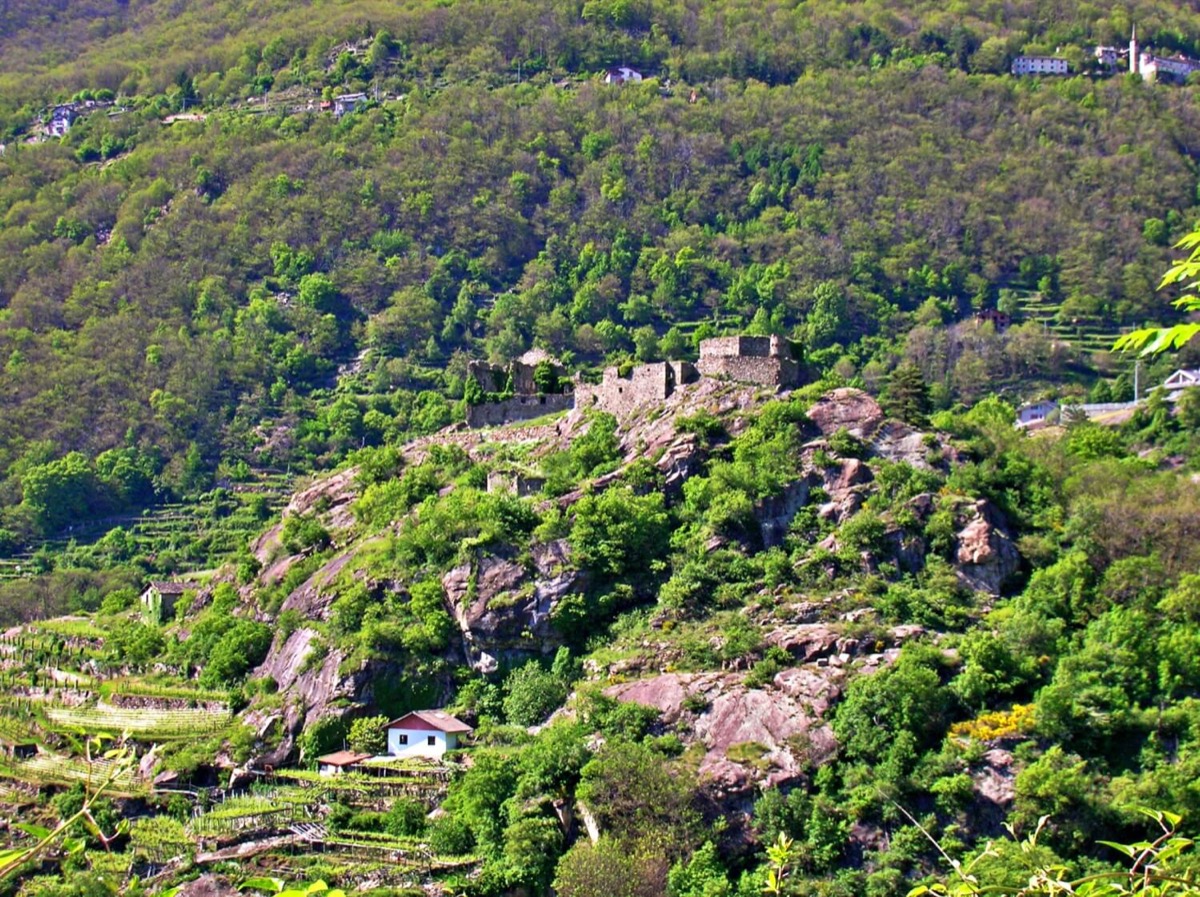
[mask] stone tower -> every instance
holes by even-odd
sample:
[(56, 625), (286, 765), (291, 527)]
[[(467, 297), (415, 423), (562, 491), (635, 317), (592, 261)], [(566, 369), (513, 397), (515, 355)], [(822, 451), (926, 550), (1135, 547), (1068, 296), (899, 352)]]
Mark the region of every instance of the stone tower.
[(1138, 73), (1139, 50), (1136, 35), (1136, 24), (1132, 28), (1131, 37), (1129, 45), (1129, 69), (1130, 73)]

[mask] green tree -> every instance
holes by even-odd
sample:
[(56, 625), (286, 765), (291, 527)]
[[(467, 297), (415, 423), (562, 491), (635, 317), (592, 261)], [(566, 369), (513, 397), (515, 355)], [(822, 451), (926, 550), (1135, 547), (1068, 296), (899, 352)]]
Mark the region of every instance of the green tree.
[(919, 368), (910, 362), (904, 362), (893, 371), (880, 398), (880, 404), (889, 416), (918, 427), (927, 425), (929, 412), (931, 408), (929, 389)]
[(653, 564), (664, 556), (668, 545), (670, 522), (662, 493), (639, 496), (626, 486), (611, 487), (598, 495), (585, 495), (575, 506), (575, 520), (569, 538), (580, 564), (606, 576), (616, 577), (650, 572)]
[(351, 724), (349, 732), (348, 741), (351, 750), (361, 753), (367, 753), (373, 755), (380, 755), (385, 753), (387, 749), (387, 737), (386, 726), (389, 720), (385, 715), (356, 718)]

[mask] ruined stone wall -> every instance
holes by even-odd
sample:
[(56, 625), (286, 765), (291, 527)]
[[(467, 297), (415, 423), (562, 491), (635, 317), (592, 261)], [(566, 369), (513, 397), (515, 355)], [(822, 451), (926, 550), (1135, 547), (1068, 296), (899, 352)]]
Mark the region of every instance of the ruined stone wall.
[(734, 356), (701, 358), (696, 366), (703, 375), (711, 377), (723, 377), (734, 380), (761, 384), (767, 386), (781, 387), (798, 385), (799, 379), (799, 365), (793, 360), (788, 358), (770, 357), (741, 357)]
[(484, 361), (473, 360), (468, 363), (468, 374), (476, 380), (484, 392), (496, 393), (502, 391), (502, 382), (505, 378), (505, 370), (501, 367), (492, 365)]
[(527, 497), (539, 493), (545, 484), (545, 478), (515, 471), (502, 471), (489, 471), (487, 482), (487, 493), (500, 493), (507, 492), (519, 497)]
[(605, 369), (601, 383), (597, 385), (576, 383), (576, 406), (582, 408), (592, 407), (619, 416), (627, 415), (639, 407), (662, 402), (672, 394), (677, 385), (696, 380), (695, 368), (687, 362), (661, 362), (636, 366), (627, 377), (621, 377), (616, 367)]
[(767, 356), (771, 354), (773, 348), (778, 352), (778, 341), (768, 337), (739, 336), (719, 337), (702, 340), (700, 347), (700, 358), (702, 362), (707, 358), (742, 356)]
[(490, 402), (478, 405), (469, 405), (466, 410), (466, 421), (469, 427), (499, 426), (510, 422), (528, 420), (574, 407), (575, 396), (569, 394), (517, 395), (500, 402)]

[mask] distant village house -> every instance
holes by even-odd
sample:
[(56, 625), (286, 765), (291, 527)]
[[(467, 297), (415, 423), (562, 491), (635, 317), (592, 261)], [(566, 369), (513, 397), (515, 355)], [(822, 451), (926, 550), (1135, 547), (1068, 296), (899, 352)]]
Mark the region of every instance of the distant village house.
[(603, 83), (610, 84), (623, 84), (629, 82), (641, 82), (644, 78), (639, 72), (631, 68), (622, 66), (609, 69), (606, 73)]
[(1022, 56), (1014, 58), (1011, 69), (1013, 75), (1069, 75), (1069, 65), (1066, 59), (1057, 57), (1039, 56)]
[(339, 117), (354, 111), (366, 102), (368, 96), (364, 93), (351, 93), (338, 96), (334, 98), (334, 114)]
[(1200, 62), (1181, 55), (1169, 56), (1161, 56), (1148, 49), (1140, 49), (1136, 35), (1136, 27), (1132, 30), (1129, 48), (1129, 69), (1131, 73), (1139, 74), (1147, 81), (1163, 80), (1180, 82), (1184, 81), (1194, 72), (1200, 71)]
[(1164, 382), (1162, 387), (1166, 392), (1168, 401), (1175, 401), (1185, 389), (1200, 386), (1200, 369), (1180, 369), (1171, 374)]
[(1050, 400), (1044, 400), (1039, 402), (1022, 405), (1017, 411), (1017, 426), (1024, 428), (1043, 422), (1052, 414), (1058, 410), (1059, 406), (1057, 402)]

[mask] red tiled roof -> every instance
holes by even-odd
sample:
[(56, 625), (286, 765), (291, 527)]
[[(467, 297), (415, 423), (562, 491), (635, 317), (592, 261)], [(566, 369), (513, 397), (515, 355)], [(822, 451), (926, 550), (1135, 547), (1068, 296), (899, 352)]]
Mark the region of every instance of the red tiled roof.
[(388, 723), (385, 728), (406, 728), (425, 729), (429, 728), (448, 733), (460, 733), (473, 731), (471, 727), (442, 710), (426, 710), (422, 711), (414, 711)]
[(360, 753), (343, 750), (316, 758), (319, 765), (346, 766), (361, 762), (370, 758), (371, 754)]

